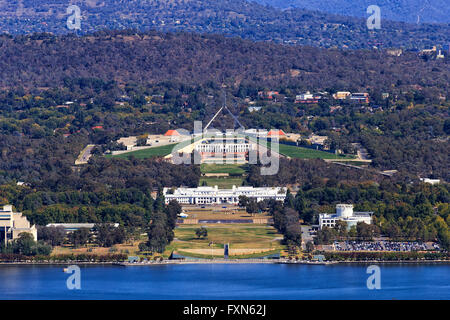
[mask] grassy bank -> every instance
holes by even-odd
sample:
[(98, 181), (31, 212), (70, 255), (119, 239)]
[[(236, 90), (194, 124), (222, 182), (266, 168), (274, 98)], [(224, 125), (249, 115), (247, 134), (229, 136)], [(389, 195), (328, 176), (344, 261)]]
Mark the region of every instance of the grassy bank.
[[(259, 258), (274, 254), (280, 253), (280, 250), (269, 250), (271, 251), (266, 251), (264, 252), (251, 254), (233, 255), (229, 255), (229, 259), (252, 259)], [(221, 255), (217, 255), (197, 254), (193, 253), (184, 251), (177, 251), (177, 254), (188, 257), (192, 258), (205, 259), (222, 259), (224, 258), (223, 254)]]
[(219, 173), (238, 174), (245, 174), (247, 170), (247, 165), (231, 164), (201, 164), (200, 168), (202, 173)]
[(355, 157), (348, 155), (338, 155), (331, 153), (319, 150), (312, 149), (283, 144), (279, 144), (279, 153), (283, 155), (287, 156), (291, 158), (308, 159), (352, 159)]
[(209, 258), (212, 256), (223, 257), (223, 252), (224, 244), (228, 243), (230, 246), (230, 256), (237, 257), (249, 257), (264, 256), (269, 254), (273, 251), (279, 251), (284, 249), (284, 245), (280, 244), (281, 235), (277, 233), (276, 229), (271, 226), (264, 225), (244, 224), (223, 224), (219, 225), (207, 225), (208, 237), (200, 239), (196, 237), (195, 231), (202, 226), (198, 225), (180, 225), (174, 230), (176, 239), (167, 246), (164, 256), (169, 256), (172, 251), (188, 256), (200, 258), (204, 257)]
[(116, 155), (106, 155), (106, 157), (119, 158), (124, 159), (129, 157), (132, 156), (138, 159), (142, 159), (154, 157), (163, 157), (171, 153), (174, 148), (177, 144), (171, 144), (167, 145), (156, 147), (129, 152)]

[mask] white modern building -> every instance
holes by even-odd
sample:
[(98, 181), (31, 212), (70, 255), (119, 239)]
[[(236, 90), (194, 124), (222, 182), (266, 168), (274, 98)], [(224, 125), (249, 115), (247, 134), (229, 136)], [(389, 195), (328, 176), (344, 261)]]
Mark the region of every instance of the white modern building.
[(330, 214), (326, 213), (322, 214), (319, 214), (319, 226), (321, 230), (325, 226), (331, 228), (335, 226), (338, 220), (346, 222), (349, 230), (354, 224), (355, 226), (359, 222), (363, 222), (367, 224), (372, 224), (372, 216), (373, 212), (353, 212), (353, 204), (336, 204), (336, 214)]
[(218, 153), (246, 153), (253, 149), (254, 149), (254, 145), (249, 143), (249, 142), (242, 138), (233, 138), (229, 139), (206, 139), (200, 143), (196, 145), (195, 150), (201, 153), (207, 153), (211, 154)]
[(295, 102), (296, 103), (317, 103), (321, 98), (322, 97), (316, 94), (311, 94), (308, 90), (307, 92), (299, 95), (296, 95)]
[(245, 196), (250, 199), (255, 199), (257, 202), (272, 199), (278, 201), (284, 201), (287, 192), (286, 188), (276, 187), (256, 187), (247, 186), (239, 187), (233, 186), (232, 189), (218, 189), (218, 187), (202, 186), (203, 187), (191, 188), (179, 188), (175, 189), (167, 188), (163, 189), (166, 204), (175, 199), (179, 204), (238, 204), (239, 200), (239, 196)]
[[(59, 227), (63, 228), (66, 233), (75, 231), (84, 228), (88, 229), (93, 230), (96, 224), (92, 223), (51, 223), (46, 225), (46, 227)], [(119, 227), (119, 223), (113, 223), (112, 226), (116, 228)]]
[(252, 128), (250, 129), (246, 129), (244, 132), (244, 134), (248, 136), (253, 137), (267, 138), (268, 131), (265, 129), (256, 129)]
[(195, 150), (201, 155), (201, 163), (222, 163), (231, 161), (237, 163), (246, 163), (247, 161), (249, 152), (256, 149), (256, 144), (249, 141), (243, 137), (233, 136), (229, 137), (225, 136), (217, 136), (204, 139), (195, 144)]
[(436, 179), (424, 178), (420, 178), (420, 182), (421, 181), (425, 183), (428, 183), (434, 185), (436, 184), (440, 184), (440, 179)]
[(37, 240), (37, 230), (35, 225), (31, 225), (25, 216), (18, 212), (13, 212), (12, 205), (4, 205), (2, 210), (0, 208), (0, 241), (6, 243), (10, 240), (13, 240), (18, 238), (20, 234), (26, 232), (32, 234), (35, 240)]

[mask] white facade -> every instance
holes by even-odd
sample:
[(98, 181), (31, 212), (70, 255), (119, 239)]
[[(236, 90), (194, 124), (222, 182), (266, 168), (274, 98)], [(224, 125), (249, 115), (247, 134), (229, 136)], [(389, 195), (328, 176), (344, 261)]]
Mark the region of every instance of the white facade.
[(248, 152), (253, 149), (253, 145), (250, 144), (245, 142), (246, 141), (235, 143), (225, 141), (224, 143), (203, 143), (197, 144), (195, 148), (197, 152), (214, 153), (225, 153)]
[(336, 207), (336, 214), (329, 214), (325, 213), (323, 214), (319, 214), (319, 225), (321, 230), (324, 226), (328, 227), (333, 228), (338, 220), (343, 221), (347, 223), (347, 228), (350, 229), (354, 224), (355, 226), (359, 222), (363, 222), (367, 224), (372, 224), (372, 216), (373, 212), (353, 212), (353, 205), (349, 204), (337, 204)]
[[(90, 229), (92, 230), (95, 226), (95, 224), (93, 223), (49, 223), (51, 224), (47, 224), (46, 227), (62, 227), (67, 232), (71, 232), (84, 228)], [(115, 223), (110, 225), (114, 226), (115, 228), (119, 227), (119, 223)]]
[(436, 179), (424, 178), (420, 178), (420, 182), (421, 181), (425, 183), (428, 183), (434, 185), (434, 184), (438, 184), (440, 183), (440, 179)]
[(267, 137), (268, 131), (265, 129), (246, 129), (244, 132), (244, 134), (249, 136), (256, 137)]
[(301, 95), (296, 95), (296, 100), (310, 100), (314, 99), (313, 93), (312, 95), (310, 92), (306, 92), (308, 93), (300, 94)]
[(218, 187), (202, 186), (203, 187), (191, 188), (178, 188), (173, 190), (169, 188), (164, 188), (163, 192), (166, 204), (173, 200), (175, 200), (181, 204), (238, 204), (239, 200), (239, 196), (246, 196), (247, 198), (254, 199), (258, 202), (260, 201), (272, 199), (279, 201), (284, 201), (286, 194), (286, 189), (279, 187), (261, 187), (257, 188), (245, 186), (246, 187), (237, 187), (235, 186), (231, 189), (218, 189)]
[(32, 234), (35, 240), (37, 240), (37, 230), (35, 226), (31, 226), (29, 222), (26, 217), (21, 214), (23, 213), (13, 212), (11, 205), (4, 205), (2, 210), (0, 208), (0, 233), (2, 234), (2, 238), (0, 241), (5, 243), (10, 240), (18, 238), (20, 234), (26, 232)]

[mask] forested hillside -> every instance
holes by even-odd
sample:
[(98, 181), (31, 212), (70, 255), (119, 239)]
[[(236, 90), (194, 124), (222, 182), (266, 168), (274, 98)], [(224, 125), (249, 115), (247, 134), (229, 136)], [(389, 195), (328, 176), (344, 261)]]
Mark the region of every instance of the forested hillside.
[(450, 3), (446, 0), (350, 0), (330, 0), (326, 1), (316, 0), (255, 0), (256, 2), (273, 6), (280, 8), (302, 8), (310, 10), (317, 10), (330, 13), (349, 16), (366, 17), (366, 10), (369, 5), (378, 5), (381, 9), (382, 19), (415, 23), (450, 23)]
[[(450, 25), (414, 24), (388, 21), (383, 15), (382, 29), (369, 31), (366, 24), (366, 18), (346, 17), (356, 10), (357, 6), (348, 11), (341, 12), (342, 16), (326, 13), (301, 9), (282, 10), (242, 0), (175, 0), (171, 1), (159, 0), (146, 1), (126, 0), (92, 1), (93, 0), (79, 1), (13, 0), (15, 1), (0, 1), (0, 33), (19, 34), (27, 34), (35, 32), (49, 32), (57, 34), (77, 32), (67, 29), (67, 20), (70, 15), (65, 11), (70, 4), (78, 5), (81, 10), (81, 28), (78, 33), (84, 34), (106, 29), (120, 30), (133, 28), (141, 30), (182, 31), (223, 34), (252, 40), (329, 47), (359, 48), (386, 47), (425, 48), (434, 45), (444, 45), (450, 42)], [(365, 8), (361, 7), (361, 12), (365, 13)]]
[(5, 87), (23, 86), (23, 88), (61, 86), (66, 78), (94, 77), (109, 81), (113, 80), (119, 83), (134, 82), (149, 82), (173, 80), (189, 83), (224, 82), (233, 85), (248, 83), (266, 86), (301, 86), (306, 89), (325, 88), (360, 90), (364, 88), (373, 88), (398, 91), (414, 87), (426, 87), (426, 90), (435, 90), (445, 95), (448, 91), (450, 82), (449, 59), (429, 60), (420, 58), (416, 53), (407, 52), (399, 57), (393, 57), (381, 51), (351, 51), (261, 43), (215, 35), (197, 35), (185, 33), (167, 34), (156, 32), (138, 33), (131, 31), (116, 32), (110, 31), (82, 37), (41, 34), (11, 38), (6, 36), (0, 37), (0, 86)]
[[(360, 142), (373, 157), (373, 166), (383, 170), (394, 169), (416, 176), (434, 175), (448, 180), (448, 135), (450, 131), (448, 116), (448, 97), (450, 80), (449, 59), (425, 59), (412, 52), (407, 52), (400, 56), (391, 56), (382, 51), (325, 49), (262, 43), (216, 35), (175, 34), (155, 32), (139, 33), (132, 31), (110, 31), (82, 37), (39, 34), (30, 36), (2, 37), (0, 41), (0, 85), (6, 90), (0, 93), (0, 131), (6, 135), (2, 141), (5, 162), (0, 169), (5, 171), (5, 182), (12, 178), (40, 181), (43, 167), (38, 162), (48, 162), (45, 150), (49, 143), (58, 147), (52, 154), (61, 154), (61, 160), (49, 166), (69, 166), (85, 144), (92, 143), (99, 144), (104, 152), (112, 147), (111, 142), (124, 135), (139, 135), (148, 132), (159, 133), (176, 126), (191, 130), (194, 119), (204, 121), (213, 115), (222, 96), (222, 84), (226, 85), (230, 100), (246, 128), (280, 128), (286, 132), (319, 133), (329, 136), (334, 146), (347, 152), (352, 152), (351, 143)], [(370, 93), (372, 105), (383, 111), (371, 114), (362, 106), (340, 100), (338, 112), (330, 110), (338, 103), (328, 98), (307, 108), (294, 103), (295, 95), (308, 90), (313, 91), (326, 91), (330, 94), (339, 90)], [(270, 103), (258, 100), (258, 90), (278, 90), (284, 96), (283, 100)], [(257, 113), (248, 112), (246, 99), (255, 100), (263, 109)], [(69, 144), (63, 139), (54, 137), (57, 133), (72, 134)], [(106, 128), (106, 132), (92, 132), (91, 128), (100, 124)], [(74, 105), (64, 107), (65, 101), (75, 101)], [(382, 93), (388, 93), (389, 99), (382, 98)], [(121, 100), (123, 95), (127, 96), (126, 104)]]

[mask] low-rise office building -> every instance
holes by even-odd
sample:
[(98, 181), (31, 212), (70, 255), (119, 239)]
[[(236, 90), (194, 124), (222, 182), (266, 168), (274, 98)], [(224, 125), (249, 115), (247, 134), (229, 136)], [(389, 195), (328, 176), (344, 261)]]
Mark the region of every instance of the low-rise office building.
[(222, 163), (228, 161), (232, 161), (238, 163), (244, 163), (247, 161), (249, 152), (257, 148), (255, 144), (242, 137), (231, 137), (221, 136), (219, 137), (213, 137), (204, 139), (195, 145), (195, 150), (200, 154), (202, 163)]
[(203, 187), (191, 188), (180, 188), (174, 189), (168, 188), (164, 188), (163, 192), (166, 204), (175, 199), (179, 204), (239, 204), (239, 196), (245, 196), (250, 199), (255, 199), (257, 202), (272, 199), (278, 201), (284, 201), (286, 194), (286, 188), (276, 187), (253, 187), (249, 186), (239, 187), (233, 186), (232, 189), (218, 189), (218, 187), (202, 186)]
[(339, 100), (344, 100), (351, 95), (351, 92), (345, 91), (339, 91), (332, 95), (334, 99)]
[(363, 222), (367, 224), (372, 224), (372, 216), (373, 212), (353, 212), (353, 204), (337, 204), (336, 207), (336, 213), (332, 214), (325, 213), (323, 214), (319, 214), (319, 226), (321, 230), (325, 226), (331, 228), (335, 226), (338, 220), (343, 221), (347, 223), (347, 228), (349, 229), (355, 225), (359, 222)]
[(0, 236), (1, 242), (6, 243), (10, 240), (13, 240), (18, 238), (20, 234), (26, 232), (32, 234), (35, 240), (37, 240), (37, 230), (35, 226), (30, 224), (26, 217), (19, 212), (13, 212), (12, 205), (4, 205), (2, 211), (0, 208)]
[(316, 94), (311, 94), (308, 90), (307, 92), (299, 95), (296, 95), (295, 102), (296, 103), (307, 103), (305, 104), (314, 103), (318, 103), (321, 98), (321, 96)]
[[(46, 227), (58, 227), (63, 228), (66, 233), (72, 232), (81, 229), (86, 229), (93, 230), (96, 224), (94, 223), (51, 223), (46, 225)], [(119, 223), (110, 224), (115, 227), (119, 227)]]
[(369, 94), (367, 93), (353, 93), (350, 98), (350, 100), (359, 102), (364, 103), (369, 103)]

